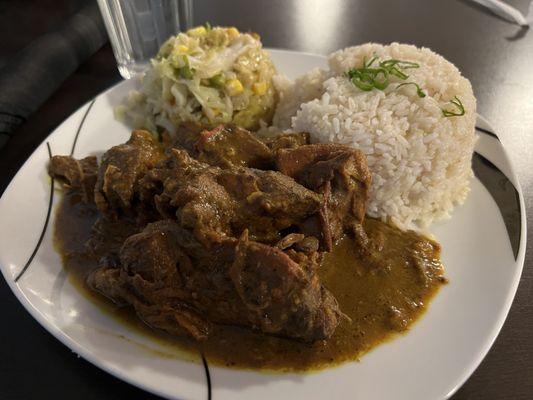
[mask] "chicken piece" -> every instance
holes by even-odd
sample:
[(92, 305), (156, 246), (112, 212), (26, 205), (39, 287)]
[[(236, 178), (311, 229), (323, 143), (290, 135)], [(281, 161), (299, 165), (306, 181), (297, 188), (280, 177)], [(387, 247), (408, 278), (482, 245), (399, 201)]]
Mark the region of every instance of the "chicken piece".
[(142, 230), (134, 219), (127, 218), (113, 219), (101, 215), (95, 222), (91, 229), (91, 235), (85, 246), (89, 253), (97, 260), (105, 257), (109, 259), (117, 259), (123, 243), (128, 237)]
[(278, 151), (276, 159), (277, 169), (284, 174), (292, 177), (304, 186), (324, 195), (325, 201), (325, 209), (321, 214), (320, 220), (322, 240), (327, 244), (326, 249), (330, 251), (334, 242), (341, 237), (345, 230), (352, 231), (354, 224), (361, 224), (364, 218), (371, 180), (371, 175), (362, 152), (342, 145), (328, 144), (304, 145), (294, 149), (282, 149)]
[[(171, 157), (149, 172), (140, 184), (141, 189), (140, 199), (147, 203), (153, 196), (156, 210), (165, 218), (174, 218), (185, 228), (190, 229), (200, 241), (207, 245), (213, 241), (220, 241), (220, 237), (239, 237), (245, 229), (249, 229), (250, 237), (254, 240), (267, 243), (274, 243), (280, 239), (281, 231), (288, 228), (303, 229), (308, 219), (316, 216), (323, 202), (322, 196), (302, 186), (289, 177), (274, 171), (264, 171), (247, 168), (220, 169), (194, 160), (183, 150), (172, 149)], [(154, 196), (153, 188), (160, 188), (160, 192)]]
[(287, 249), (300, 242), (305, 239), (305, 235), (304, 235), (300, 233), (291, 233), (286, 236), (277, 242), (275, 246), (282, 250), (283, 250)]
[(137, 181), (163, 157), (163, 149), (148, 131), (136, 130), (132, 134), (129, 140), (125, 143), (111, 148), (103, 155), (98, 174), (95, 191), (95, 202), (100, 211), (111, 218), (115, 218), (123, 214), (127, 215), (132, 213), (133, 202), (136, 189)]
[(291, 149), (299, 147), (305, 145), (310, 144), (310, 137), (309, 133), (303, 132), (297, 133), (280, 134), (276, 136), (262, 139), (262, 140), (271, 150), (273, 154), (276, 154), (278, 150), (283, 149)]
[(245, 167), (261, 169), (270, 169), (272, 162), (272, 154), (269, 148), (249, 131), (235, 126), (221, 125), (211, 130), (205, 130), (200, 134), (200, 138), (197, 144), (199, 155), (198, 160), (213, 165), (220, 166), (221, 168), (240, 167)]
[(120, 304), (132, 306), (140, 317), (150, 325), (173, 334), (188, 335), (198, 340), (207, 338), (213, 323), (243, 326), (270, 334), (309, 341), (329, 338), (343, 316), (334, 297), (323, 287), (317, 274), (324, 250), (331, 250), (334, 241), (346, 231), (360, 232), (371, 178), (361, 152), (339, 145), (309, 145), (307, 134), (282, 135), (265, 144), (243, 129), (228, 126), (206, 129), (192, 123), (181, 125), (177, 139), (166, 135), (160, 144), (147, 131), (134, 131), (128, 142), (112, 148), (105, 153), (96, 174), (96, 159), (53, 158), (50, 168), (51, 174), (90, 196), (91, 190), (101, 215), (94, 225), (88, 245), (94, 258), (100, 260), (100, 267), (88, 277), (90, 287)]
[(278, 172), (246, 169), (223, 170), (217, 180), (236, 201), (239, 208), (235, 213), (232, 222), (234, 236), (239, 237), (247, 228), (253, 240), (269, 243), (273, 243), (279, 240), (281, 231), (292, 228), (301, 231), (305, 221), (318, 213), (323, 200), (321, 196), (297, 183), (292, 179)]
[(94, 201), (94, 188), (96, 183), (98, 164), (95, 156), (91, 156), (78, 160), (70, 156), (53, 156), (49, 166), (49, 175), (60, 181), (66, 186), (74, 190), (78, 190), (81, 192), (83, 201), (89, 203)]
[(248, 240), (246, 231), (241, 237), (236, 248), (236, 257), (230, 268), (229, 273), (241, 300), (245, 303), (248, 311), (248, 319), (265, 333), (276, 334), (311, 341), (326, 339), (334, 332), (341, 315), (335, 298), (322, 285), (316, 272), (317, 264), (313, 256), (299, 255), (300, 264), (279, 249)]
[(313, 236), (306, 236), (300, 233), (291, 233), (286, 236), (277, 242), (275, 246), (283, 250), (290, 249), (288, 248), (294, 247), (297, 251), (308, 254), (316, 252), (319, 250), (320, 244), (317, 238)]
[(245, 231), (240, 239), (228, 238), (208, 249), (174, 221), (164, 220), (148, 225), (144, 231), (127, 239), (120, 252), (120, 267), (103, 266), (90, 275), (88, 282), (91, 287), (120, 304), (131, 304), (142, 319), (152, 326), (173, 333), (187, 334), (199, 340), (204, 339), (209, 333), (209, 321), (250, 327), (268, 333), (309, 341), (321, 340), (330, 336), (338, 324), (341, 314), (335, 299), (321, 284), (316, 272), (319, 255), (293, 252), (292, 257), (277, 248), (249, 240)]
[(262, 169), (270, 169), (273, 162), (272, 153), (268, 147), (250, 132), (244, 129), (231, 125), (220, 125), (212, 129), (204, 129), (201, 125), (194, 123), (184, 123), (179, 126), (176, 133), (173, 145), (185, 149), (190, 156), (197, 160), (213, 166), (217, 166), (222, 168), (241, 167), (246, 167)]

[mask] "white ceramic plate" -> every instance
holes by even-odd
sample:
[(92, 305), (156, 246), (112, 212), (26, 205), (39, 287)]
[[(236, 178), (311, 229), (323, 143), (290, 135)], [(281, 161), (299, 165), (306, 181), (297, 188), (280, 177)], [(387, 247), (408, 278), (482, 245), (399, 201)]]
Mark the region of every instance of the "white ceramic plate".
[[(404, 336), (382, 345), (363, 357), (362, 362), (352, 362), (316, 373), (306, 374), (266, 374), (213, 367), (157, 355), (146, 348), (157, 349), (159, 345), (135, 332), (103, 313), (72, 286), (52, 245), (54, 210), (61, 194), (51, 188), (51, 180), (47, 177), (48, 147), (53, 154), (70, 154), (79, 157), (98, 153), (128, 139), (129, 129), (113, 119), (113, 109), (134, 84), (128, 80), (117, 85), (82, 107), (63, 123), (39, 146), (14, 178), (0, 200), (0, 268), (13, 292), (35, 319), (72, 350), (106, 371), (141, 388), (172, 399), (263, 399), (280, 398), (301, 399), (348, 398), (371, 399), (441, 399), (451, 396), (476, 368), (488, 351), (502, 326), (515, 294), (523, 266), (526, 236), (523, 198), (512, 166), (501, 144), (486, 121), (478, 118), (479, 136), (473, 163), (477, 178), (473, 180), (471, 193), (464, 205), (456, 208), (452, 219), (434, 225), (430, 228), (444, 248), (442, 255), (450, 283), (444, 287), (432, 302), (426, 315)], [(326, 63), (324, 57), (272, 49), (271, 54), (279, 70), (291, 78)]]

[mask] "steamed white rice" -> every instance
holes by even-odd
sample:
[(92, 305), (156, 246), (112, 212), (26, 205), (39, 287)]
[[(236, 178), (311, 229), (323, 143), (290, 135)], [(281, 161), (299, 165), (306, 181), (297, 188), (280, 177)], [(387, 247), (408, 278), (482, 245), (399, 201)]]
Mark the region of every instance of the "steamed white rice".
[[(400, 226), (411, 227), (415, 224), (426, 226), (434, 220), (448, 217), (455, 204), (463, 202), (469, 191), (469, 182), (472, 176), (471, 161), (475, 139), (476, 101), (470, 84), (453, 64), (428, 49), (396, 43), (386, 46), (371, 43), (334, 52), (329, 58), (329, 71), (314, 70), (293, 82), (278, 78), (276, 83), (280, 92), (280, 100), (273, 123), (282, 129), (310, 132), (313, 142), (335, 142), (350, 145), (365, 153), (373, 178), (367, 212), (370, 216), (391, 220)], [(396, 59), (418, 63), (420, 68), (406, 70), (409, 82), (416, 82), (427, 95), (423, 98), (418, 97), (414, 84), (396, 89), (401, 79), (394, 81), (384, 90), (361, 91), (344, 76), (345, 71), (360, 66), (375, 56), (381, 60)], [(444, 117), (441, 109), (453, 109), (449, 101), (458, 96), (467, 110), (464, 116)]]

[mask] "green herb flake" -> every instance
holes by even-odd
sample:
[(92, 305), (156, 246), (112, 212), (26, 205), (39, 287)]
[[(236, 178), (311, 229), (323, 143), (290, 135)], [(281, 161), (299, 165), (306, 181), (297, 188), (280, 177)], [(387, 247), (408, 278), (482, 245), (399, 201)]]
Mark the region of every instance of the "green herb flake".
[(379, 58), (376, 56), (375, 56), (367, 63), (365, 59), (363, 62), (364, 68), (368, 68)]
[(418, 68), (421, 66), (417, 63), (408, 61), (404, 61), (395, 59), (390, 59), (384, 61), (380, 63), (380, 67), (381, 66), (385, 68), (391, 68), (396, 67), (400, 69), (407, 69)]
[[(384, 90), (390, 85), (390, 76), (394, 76), (404, 81), (410, 77), (403, 70), (418, 68), (421, 66), (418, 63), (394, 59), (382, 61), (374, 67), (373, 66), (378, 60), (378, 56), (373, 56), (369, 61), (363, 60), (363, 66), (360, 68), (353, 68), (345, 72), (345, 76), (350, 80), (353, 85), (363, 91), (370, 91), (374, 89)], [(448, 117), (461, 116), (465, 114), (465, 109), (460, 99), (456, 96), (449, 102), (457, 109), (442, 109), (443, 116)], [(407, 85), (415, 85), (417, 96), (423, 99), (427, 95), (418, 84), (414, 82), (402, 82), (396, 88), (396, 90)]]
[(457, 111), (453, 110), (442, 109), (443, 116), (446, 117), (463, 116), (465, 113), (465, 109), (460, 99), (456, 96), (454, 96), (454, 98), (449, 102), (457, 108)]
[(384, 90), (390, 85), (390, 75), (395, 76), (405, 81), (409, 76), (403, 72), (403, 69), (419, 68), (419, 64), (412, 62), (393, 59), (382, 61), (377, 66), (372, 67), (377, 61), (379, 57), (375, 56), (368, 61), (363, 60), (363, 67), (359, 68), (353, 68), (346, 72), (347, 77), (355, 86), (364, 91), (370, 91), (373, 89)]
[(422, 98), (426, 97), (426, 93), (421, 89), (419, 85), (414, 82), (405, 82), (400, 84), (395, 88), (398, 89), (403, 86), (409, 85), (413, 85), (416, 87), (417, 95), (421, 98)]

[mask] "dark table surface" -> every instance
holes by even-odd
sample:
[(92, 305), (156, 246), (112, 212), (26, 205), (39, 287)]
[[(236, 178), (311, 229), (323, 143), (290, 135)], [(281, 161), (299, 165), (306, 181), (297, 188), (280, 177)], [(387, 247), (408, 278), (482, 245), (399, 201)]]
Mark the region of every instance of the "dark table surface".
[[(472, 83), (478, 100), (478, 112), (490, 120), (510, 153), (518, 174), (525, 197), (528, 217), (533, 216), (533, 165), (530, 158), (533, 153), (533, 33), (506, 22), (467, 1), (445, 0), (287, 0), (263, 1), (195, 0), (195, 20), (198, 24), (209, 20), (212, 24), (235, 25), (241, 29), (259, 32), (265, 46), (291, 49), (325, 54), (339, 48), (371, 41), (386, 43), (396, 41), (430, 47), (454, 63)], [(0, 399), (151, 399), (155, 397), (118, 380), (78, 357), (48, 333), (23, 309), (2, 279), (0, 279)], [(453, 399), (533, 399), (533, 263), (528, 242), (526, 260), (520, 285), (508, 318), (492, 349), (474, 374), (456, 394)], [(110, 47), (106, 45), (79, 68), (35, 114), (30, 117), (0, 154), (0, 194), (33, 150), (56, 126), (86, 101), (120, 80)], [(34, 38), (54, 27), (85, 2), (81, 0), (7, 1), (0, 1), (0, 66)], [(508, 2), (525, 12), (530, 0), (512, 0)]]

